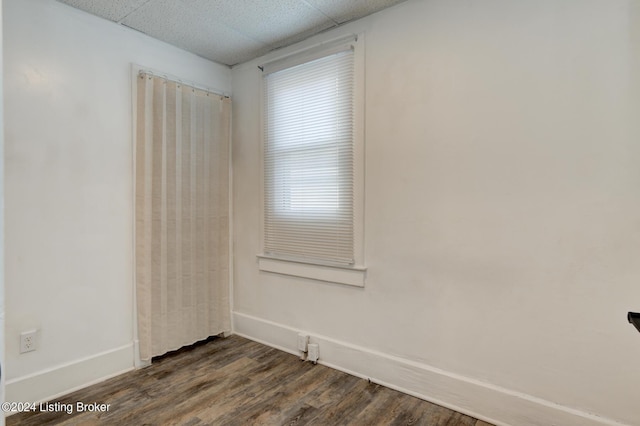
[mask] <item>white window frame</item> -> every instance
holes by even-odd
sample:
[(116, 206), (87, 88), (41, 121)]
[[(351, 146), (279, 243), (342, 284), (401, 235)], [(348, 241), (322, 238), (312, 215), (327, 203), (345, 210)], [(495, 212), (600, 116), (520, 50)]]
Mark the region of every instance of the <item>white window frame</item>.
[[(353, 45), (354, 53), (354, 163), (354, 263), (350, 265), (335, 265), (326, 263), (281, 257), (262, 253), (258, 254), (258, 266), (261, 271), (359, 287), (364, 287), (366, 275), (364, 256), (364, 227), (365, 141), (365, 79), (364, 34), (357, 34), (332, 40), (310, 48), (295, 52), (284, 57), (278, 58), (263, 65), (260, 69), (265, 70), (272, 68), (283, 69), (310, 61), (327, 55), (348, 44)], [(265, 150), (264, 125), (264, 90), (261, 90), (261, 143), (260, 147), (261, 169), (261, 216), (260, 235), (261, 251), (265, 248), (264, 233), (264, 154)], [(264, 80), (261, 75), (261, 88), (264, 89)]]

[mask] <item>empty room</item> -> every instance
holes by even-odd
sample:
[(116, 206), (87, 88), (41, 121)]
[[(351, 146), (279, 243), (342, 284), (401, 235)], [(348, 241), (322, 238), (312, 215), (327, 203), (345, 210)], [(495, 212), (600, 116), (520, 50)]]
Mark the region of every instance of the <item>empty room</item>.
[(1, 424), (308, 425), (640, 426), (640, 147), (640, 0), (2, 0), (0, 176), (0, 320)]

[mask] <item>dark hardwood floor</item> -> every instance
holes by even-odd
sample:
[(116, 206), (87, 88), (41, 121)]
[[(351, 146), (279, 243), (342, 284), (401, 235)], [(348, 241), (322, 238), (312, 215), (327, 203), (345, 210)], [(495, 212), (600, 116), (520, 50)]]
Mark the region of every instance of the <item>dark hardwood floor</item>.
[[(488, 426), (488, 424), (470, 417), (324, 366), (299, 361), (297, 357), (238, 336), (217, 338), (168, 354), (154, 361), (152, 366), (125, 374), (70, 394), (56, 401), (49, 402), (50, 408), (64, 411), (23, 413), (7, 417), (7, 425), (236, 425), (409, 425)], [(110, 404), (107, 412), (77, 412), (77, 402), (86, 403)], [(71, 407), (73, 412), (69, 414), (64, 410)]]

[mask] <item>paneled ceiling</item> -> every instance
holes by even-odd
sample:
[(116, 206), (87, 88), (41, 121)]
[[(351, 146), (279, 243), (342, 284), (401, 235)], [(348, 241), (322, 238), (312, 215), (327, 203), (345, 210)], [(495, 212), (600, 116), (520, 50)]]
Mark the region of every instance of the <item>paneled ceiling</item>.
[(295, 43), (317, 33), (386, 8), (405, 0), (58, 0), (69, 5), (128, 27), (216, 62), (231, 66), (258, 57), (269, 51)]

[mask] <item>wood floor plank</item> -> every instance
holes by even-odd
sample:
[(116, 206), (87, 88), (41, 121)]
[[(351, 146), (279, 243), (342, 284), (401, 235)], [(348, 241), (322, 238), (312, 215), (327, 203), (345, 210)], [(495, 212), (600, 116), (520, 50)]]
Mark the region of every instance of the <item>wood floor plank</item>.
[(369, 383), (370, 387), (375, 388), (375, 393), (367, 407), (355, 417), (354, 422), (358, 424), (371, 425), (381, 424), (380, 421), (385, 415), (393, 410), (395, 402), (392, 396), (395, 395), (395, 391), (374, 383)]
[(361, 379), (357, 379), (352, 387), (331, 405), (323, 408), (309, 424), (319, 424), (324, 425), (328, 424), (335, 425), (340, 425), (349, 424), (366, 406), (372, 398), (372, 393), (368, 382)]
[(318, 387), (318, 383), (328, 376), (328, 368), (322, 369), (319, 373), (315, 367), (310, 364), (303, 364), (298, 361), (306, 371), (289, 381), (287, 386), (283, 386), (273, 387), (278, 391), (269, 395), (268, 398), (249, 407), (249, 410), (261, 414), (257, 416), (246, 418), (248, 422), (256, 424), (301, 424), (306, 423), (313, 413), (318, 411), (314, 406), (302, 401), (305, 397)]
[[(124, 425), (175, 425), (186, 426), (219, 425), (231, 426), (238, 425), (363, 425), (492, 426), (487, 423), (330, 368), (301, 361), (295, 356), (237, 336), (216, 338), (176, 351), (154, 360), (151, 366), (122, 375), (67, 395), (50, 403), (73, 404), (73, 414), (51, 411), (16, 414), (6, 419), (7, 426), (19, 425), (34, 426), (50, 425), (81, 426)], [(98, 403), (111, 404), (107, 412), (75, 412), (75, 405), (78, 401), (86, 403)]]

